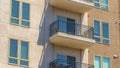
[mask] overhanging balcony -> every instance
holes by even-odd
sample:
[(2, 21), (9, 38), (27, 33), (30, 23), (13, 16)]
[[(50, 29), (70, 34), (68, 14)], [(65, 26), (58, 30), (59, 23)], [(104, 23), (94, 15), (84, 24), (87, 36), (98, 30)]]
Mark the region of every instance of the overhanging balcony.
[(94, 4), (92, 0), (50, 0), (50, 4), (54, 7), (67, 10), (70, 11), (80, 13), (84, 13), (94, 8)]
[(55, 45), (58, 45), (68, 47), (79, 49), (85, 49), (90, 47), (94, 45), (95, 41), (93, 38), (93, 28), (91, 27), (79, 24), (76, 23), (72, 25), (73, 24), (67, 24), (63, 22), (55, 22), (51, 24), (50, 29), (50, 42)]
[(80, 62), (73, 62), (75, 61), (69, 62), (66, 60), (56, 59), (58, 60), (55, 60), (51, 62), (50, 61), (49, 68), (94, 68), (94, 65), (82, 63)]

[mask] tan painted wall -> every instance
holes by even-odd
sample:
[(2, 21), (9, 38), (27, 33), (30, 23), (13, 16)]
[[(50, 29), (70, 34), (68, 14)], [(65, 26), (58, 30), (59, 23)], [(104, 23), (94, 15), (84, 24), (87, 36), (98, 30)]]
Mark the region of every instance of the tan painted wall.
[(111, 63), (111, 68), (119, 68), (120, 66), (120, 59), (114, 59), (113, 56), (115, 54), (119, 56), (120, 58), (120, 47), (119, 40), (118, 25), (115, 23), (117, 22), (119, 18), (118, 9), (118, 0), (109, 0), (109, 10), (107, 11), (101, 9), (97, 9), (97, 8), (92, 10), (88, 12), (89, 14), (89, 25), (93, 26), (93, 21), (94, 19), (102, 21), (106, 21), (109, 22), (110, 26), (110, 45), (107, 45), (96, 43), (95, 46), (90, 48), (89, 51), (89, 63), (91, 64), (95, 63), (93, 61), (94, 58), (92, 58), (96, 55), (105, 56), (110, 57)]

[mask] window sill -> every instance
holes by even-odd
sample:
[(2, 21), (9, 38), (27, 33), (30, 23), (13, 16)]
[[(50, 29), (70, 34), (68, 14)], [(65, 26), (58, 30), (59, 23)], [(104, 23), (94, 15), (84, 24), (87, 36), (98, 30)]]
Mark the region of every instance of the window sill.
[(9, 24), (13, 25), (18, 26), (26, 28), (30, 28), (30, 26), (25, 26), (17, 24), (11, 23)]

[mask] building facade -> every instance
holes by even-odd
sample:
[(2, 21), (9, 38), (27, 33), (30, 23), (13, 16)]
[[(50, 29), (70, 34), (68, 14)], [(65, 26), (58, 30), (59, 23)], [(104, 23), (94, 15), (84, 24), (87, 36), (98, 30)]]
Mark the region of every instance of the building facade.
[(0, 45), (2, 46), (0, 49), (0, 68), (119, 68), (120, 66), (120, 53), (120, 33), (119, 28), (120, 30), (119, 23), (120, 18), (119, 7), (119, 0), (93, 0), (95, 1), (89, 0), (0, 0)]

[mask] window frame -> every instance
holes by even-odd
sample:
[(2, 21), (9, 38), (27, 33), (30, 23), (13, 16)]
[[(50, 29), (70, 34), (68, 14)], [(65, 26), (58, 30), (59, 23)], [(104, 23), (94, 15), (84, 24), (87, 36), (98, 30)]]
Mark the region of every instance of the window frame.
[[(94, 5), (96, 8), (101, 8), (103, 10), (109, 11), (107, 10), (109, 10), (109, 4), (109, 0), (108, 0), (108, 4), (106, 4), (102, 3), (102, 0), (99, 0), (99, 2), (93, 0), (94, 4)], [(108, 8), (108, 9), (106, 9), (102, 8), (102, 5), (103, 6), (107, 6)], [(99, 7), (96, 7), (95, 5), (95, 4), (99, 4)]]
[[(8, 64), (13, 65), (19, 66), (22, 67), (29, 67), (29, 42), (27, 41), (22, 40), (14, 38), (9, 38), (9, 42), (8, 51)], [(19, 41), (18, 42), (18, 46), (17, 44), (18, 47), (18, 49), (17, 52), (18, 50), (17, 54), (17, 58), (13, 57), (10, 57), (10, 43), (11, 39)], [(21, 41), (28, 42), (28, 59), (22, 59), (21, 58)], [(10, 64), (9, 59), (13, 59), (17, 60), (17, 64), (11, 63)], [(25, 62), (23, 61), (28, 62), (28, 66), (24, 65), (21, 65), (20, 62), (22, 60), (23, 62)]]
[[(31, 7), (30, 3), (22, 1), (23, 0), (14, 0), (18, 2), (19, 2), (19, 13), (18, 11), (19, 15), (18, 18), (14, 17), (12, 17), (12, 0), (10, 0), (11, 5), (9, 6), (11, 6), (10, 19), (10, 24), (23, 27), (30, 28), (31, 25), (30, 24), (31, 17), (30, 13), (31, 11)], [(29, 4), (29, 20), (22, 19), (22, 12), (23, 8), (21, 7), (23, 7), (23, 3), (28, 4)], [(26, 26), (22, 25), (22, 21), (30, 23), (29, 24), (29, 26)], [(11, 21), (12, 19), (17, 20), (18, 20), (18, 24), (12, 23)]]
[(95, 57), (96, 56), (100, 57), (100, 60), (101, 64), (100, 62), (101, 68), (103, 68), (103, 58), (109, 58), (110, 63), (109, 61), (110, 64), (110, 68), (111, 68), (111, 60), (109, 56), (105, 56), (99, 55), (94, 55), (93, 58), (94, 61)]
[[(100, 36), (93, 35), (95, 39), (96, 38), (99, 38), (100, 40), (100, 42), (96, 41), (97, 43), (101, 43), (105, 45), (110, 45), (110, 24), (108, 22), (104, 21), (100, 21), (101, 20), (95, 19), (94, 19), (93, 22), (93, 28), (95, 26), (94, 23), (95, 20), (98, 21), (99, 21), (100, 24)], [(108, 30), (109, 34), (109, 38), (104, 38), (103, 35), (103, 29), (102, 31), (103, 27), (102, 25), (103, 23), (104, 22), (108, 24), (108, 26), (109, 32)], [(109, 43), (107, 44), (103, 43), (103, 40), (109, 40)]]

